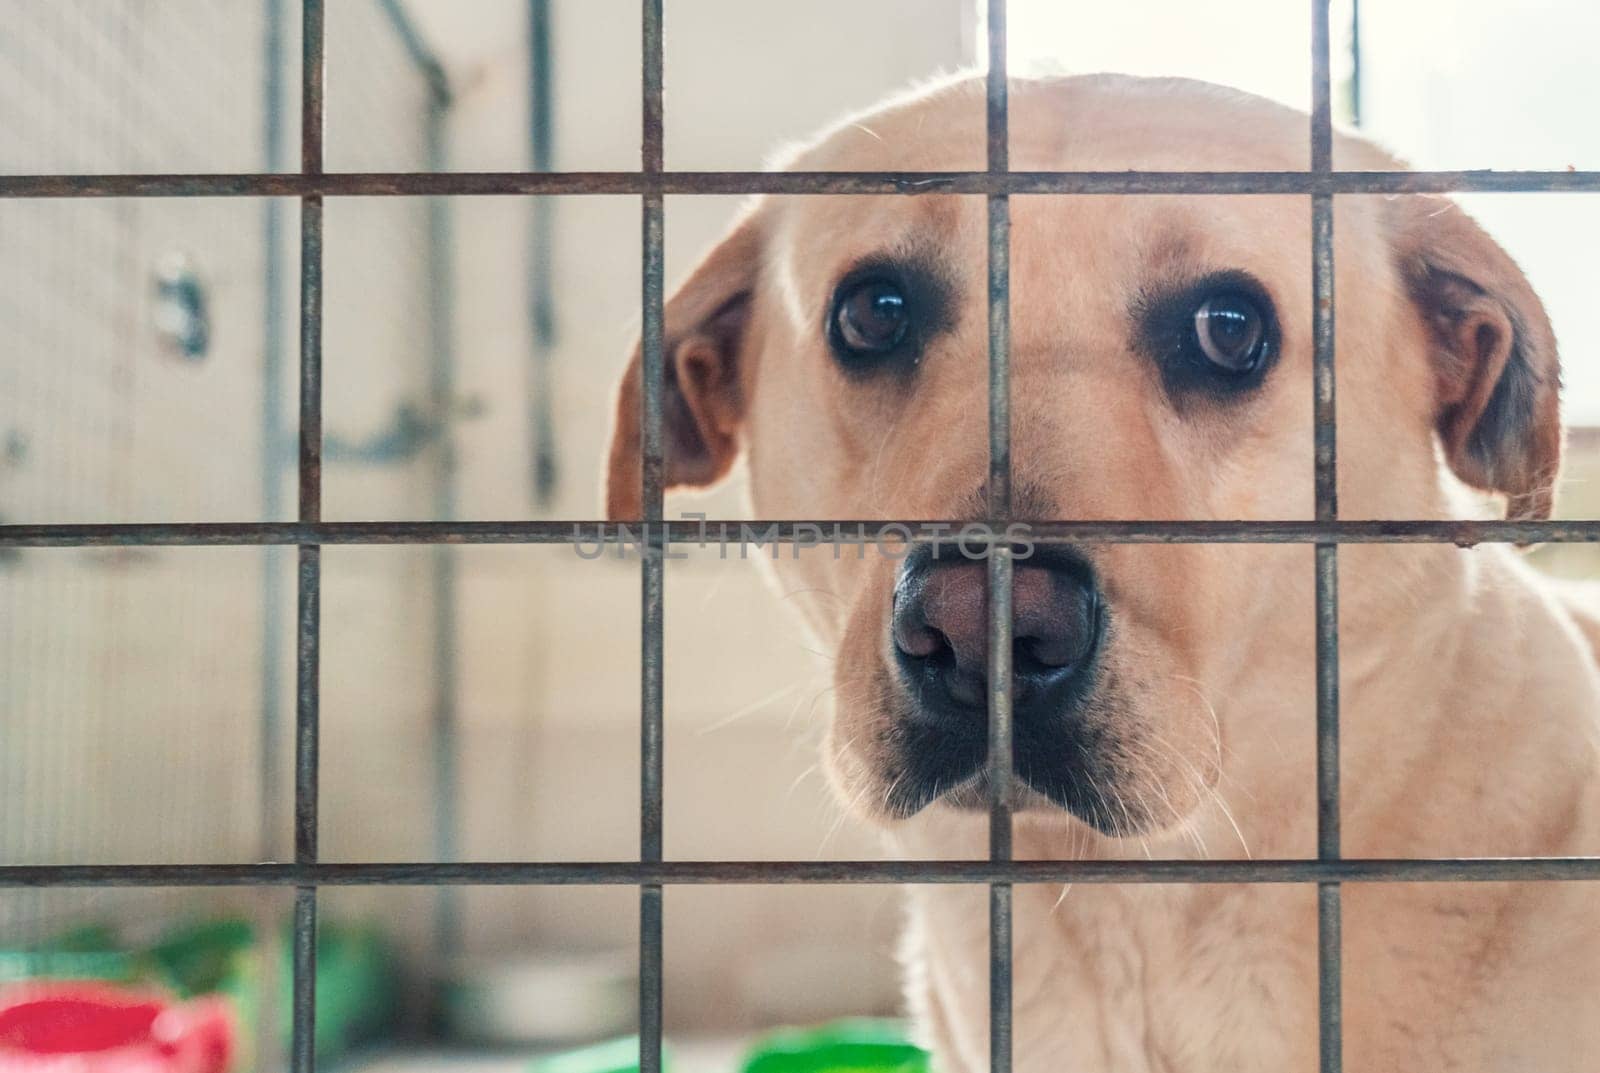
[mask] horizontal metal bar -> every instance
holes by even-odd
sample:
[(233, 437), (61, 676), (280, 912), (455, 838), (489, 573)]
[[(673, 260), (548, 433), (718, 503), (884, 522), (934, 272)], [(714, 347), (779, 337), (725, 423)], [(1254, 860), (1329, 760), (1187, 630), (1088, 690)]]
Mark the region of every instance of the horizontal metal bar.
[(0, 198), (321, 196), (648, 195), (832, 194), (837, 195), (955, 194), (982, 195), (1075, 194), (1380, 194), (1474, 192), (1600, 192), (1600, 171), (1463, 171), (1318, 173), (1299, 171), (1219, 172), (690, 172), (456, 172), (38, 175), (0, 176)]
[(1346, 859), (995, 861), (982, 860), (481, 862), (257, 864), (0, 865), (0, 888), (85, 887), (576, 885), (831, 884), (978, 884), (999, 883), (1237, 884), (1349, 882), (1451, 882), (1600, 881), (1600, 857), (1553, 857), (1549, 858), (1446, 858)]
[[(1532, 521), (1449, 520), (1308, 521), (1058, 521), (1018, 522), (1010, 533), (992, 528), (963, 531), (963, 526), (983, 526), (982, 520), (843, 520), (789, 521), (728, 519), (653, 523), (650, 535), (665, 525), (664, 541), (675, 546), (727, 547), (728, 558), (770, 556), (773, 545), (841, 545), (840, 555), (857, 555), (856, 546), (882, 541), (887, 555), (896, 541), (949, 541), (959, 537), (972, 548), (1005, 542), (1156, 544), (1447, 543), (1465, 547), (1488, 543), (1600, 543), (1600, 520)], [(0, 525), (0, 547), (191, 546), (438, 544), (568, 544), (592, 558), (639, 546), (648, 534), (644, 522), (569, 521), (460, 521), (60, 524)]]

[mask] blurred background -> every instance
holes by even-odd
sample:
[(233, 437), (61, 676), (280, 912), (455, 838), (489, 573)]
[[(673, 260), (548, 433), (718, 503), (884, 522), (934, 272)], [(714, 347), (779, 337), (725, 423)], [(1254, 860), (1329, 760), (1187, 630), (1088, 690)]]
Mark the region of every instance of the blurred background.
[[(332, 547), (324, 552), (321, 854), (328, 861), (632, 859), (638, 855), (638, 565), (555, 547)], [(329, 198), (325, 218), (325, 516), (328, 520), (594, 518), (613, 386), (639, 322), (639, 204), (636, 197)], [(237, 199), (0, 201), (0, 523), (285, 520), (294, 514), (298, 203)], [(290, 548), (0, 550), (0, 863), (239, 862), (292, 859), (293, 554)], [(328, 170), (632, 170), (639, 164), (639, 6), (630, 0), (328, 0), (326, 157)], [(0, 174), (294, 171), (298, 161), (300, 5), (280, 0), (0, 0)], [(325, 891), (325, 994), (367, 997), (323, 1012), (329, 1058), (365, 1041), (352, 1063), (369, 1069), (522, 1068), (464, 1054), (626, 1033), (633, 1018), (637, 895), (632, 888)], [(877, 842), (840, 818), (815, 758), (831, 672), (754, 568), (706, 553), (668, 564), (665, 853), (682, 859), (872, 858)], [(1600, 8), (1580, 0), (1430, 0), (1364, 5), (1335, 4), (1336, 113), (1423, 168), (1600, 168), (1596, 73), (1586, 44), (1600, 38)], [(678, 170), (759, 169), (775, 148), (912, 81), (974, 65), (984, 49), (979, 0), (667, 0), (666, 166)], [(858, 887), (672, 888), (666, 893), (666, 1019), (685, 1068), (725, 1069), (758, 1029), (897, 1010), (897, 891)], [(273, 1068), (281, 1048), (283, 891), (0, 891), (0, 986), (36, 975), (161, 980), (170, 991), (230, 993), (252, 1028), (240, 1067)], [(1303, 108), (1310, 102), (1309, 5), (1270, 0), (1127, 0), (1106, 6), (1011, 0), (1012, 69), (1184, 74), (1232, 84)], [(1569, 420), (1600, 426), (1600, 330), (1587, 307), (1599, 287), (1600, 198), (1505, 193), (1464, 199), (1532, 276), (1564, 346)], [(737, 210), (736, 198), (672, 197), (666, 207), (669, 291)], [(1600, 515), (1600, 436), (1576, 428), (1563, 512)], [(726, 491), (672, 505), (728, 518), (746, 513), (736, 479)], [(1592, 551), (1542, 552), (1552, 570), (1593, 571)]]

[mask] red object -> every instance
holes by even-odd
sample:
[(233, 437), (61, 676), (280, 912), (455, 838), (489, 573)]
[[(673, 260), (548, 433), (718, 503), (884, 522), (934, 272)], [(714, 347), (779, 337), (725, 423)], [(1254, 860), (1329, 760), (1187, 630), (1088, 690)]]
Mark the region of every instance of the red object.
[(0, 1073), (226, 1073), (234, 1052), (234, 1028), (229, 1009), (222, 999), (208, 999), (176, 1004), (157, 994), (97, 983), (26, 984), (0, 993)]

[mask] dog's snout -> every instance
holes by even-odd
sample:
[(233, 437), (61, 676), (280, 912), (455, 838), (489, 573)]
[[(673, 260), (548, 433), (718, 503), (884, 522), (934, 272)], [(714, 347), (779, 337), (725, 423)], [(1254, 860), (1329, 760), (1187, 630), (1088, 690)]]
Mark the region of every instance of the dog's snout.
[[(908, 557), (896, 589), (891, 627), (896, 658), (918, 714), (939, 719), (984, 719), (988, 678), (989, 629), (987, 565), (971, 560), (940, 561), (924, 553)], [(1014, 705), (1018, 718), (1062, 703), (1065, 688), (1088, 666), (1097, 645), (1099, 630), (1098, 598), (1091, 569), (1078, 558), (1040, 556), (1015, 563), (1012, 591)]]

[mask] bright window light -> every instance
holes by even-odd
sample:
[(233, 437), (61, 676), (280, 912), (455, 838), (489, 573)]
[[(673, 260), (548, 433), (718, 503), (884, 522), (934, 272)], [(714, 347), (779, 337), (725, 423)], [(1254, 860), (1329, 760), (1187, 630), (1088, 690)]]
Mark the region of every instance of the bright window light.
[[(1600, 98), (1600, 70), (1593, 61), (1593, 43), (1600, 40), (1600, 5), (1588, 0), (1408, 0), (1404, 3), (1365, 3), (1362, 8), (1363, 123), (1365, 132), (1422, 169), (1600, 169), (1600, 126), (1595, 119), (1595, 101)], [(1575, 424), (1600, 425), (1600, 321), (1593, 313), (1600, 286), (1600, 194), (1467, 194), (1459, 199), (1521, 264), (1550, 313), (1562, 354), (1567, 420)]]
[[(1361, 118), (1363, 131), (1420, 169), (1600, 169), (1600, 126), (1593, 118), (1600, 82), (1591, 44), (1600, 40), (1600, 4), (1590, 0), (1369, 0), (1361, 5)], [(1310, 4), (1299, 0), (1126, 0), (1087, 4), (1053, 0), (1010, 0), (1008, 19), (1009, 63), (1016, 74), (1107, 71), (1192, 77), (1230, 85), (1304, 109), (1310, 102)], [(1567, 417), (1572, 423), (1600, 425), (1600, 319), (1592, 314), (1600, 281), (1600, 195), (1535, 193), (1462, 196), (1461, 200), (1521, 264), (1548, 307), (1563, 352)], [(1330, 24), (1335, 117), (1350, 119), (1351, 0), (1335, 0)]]
[(1115, 0), (1111, 2), (1079, 3), (1062, 0), (1011, 0), (1008, 12), (1008, 64), (1017, 74), (1115, 72), (1146, 75), (1181, 76), (1223, 83), (1302, 108), (1310, 107), (1310, 4), (1293, 0)]

